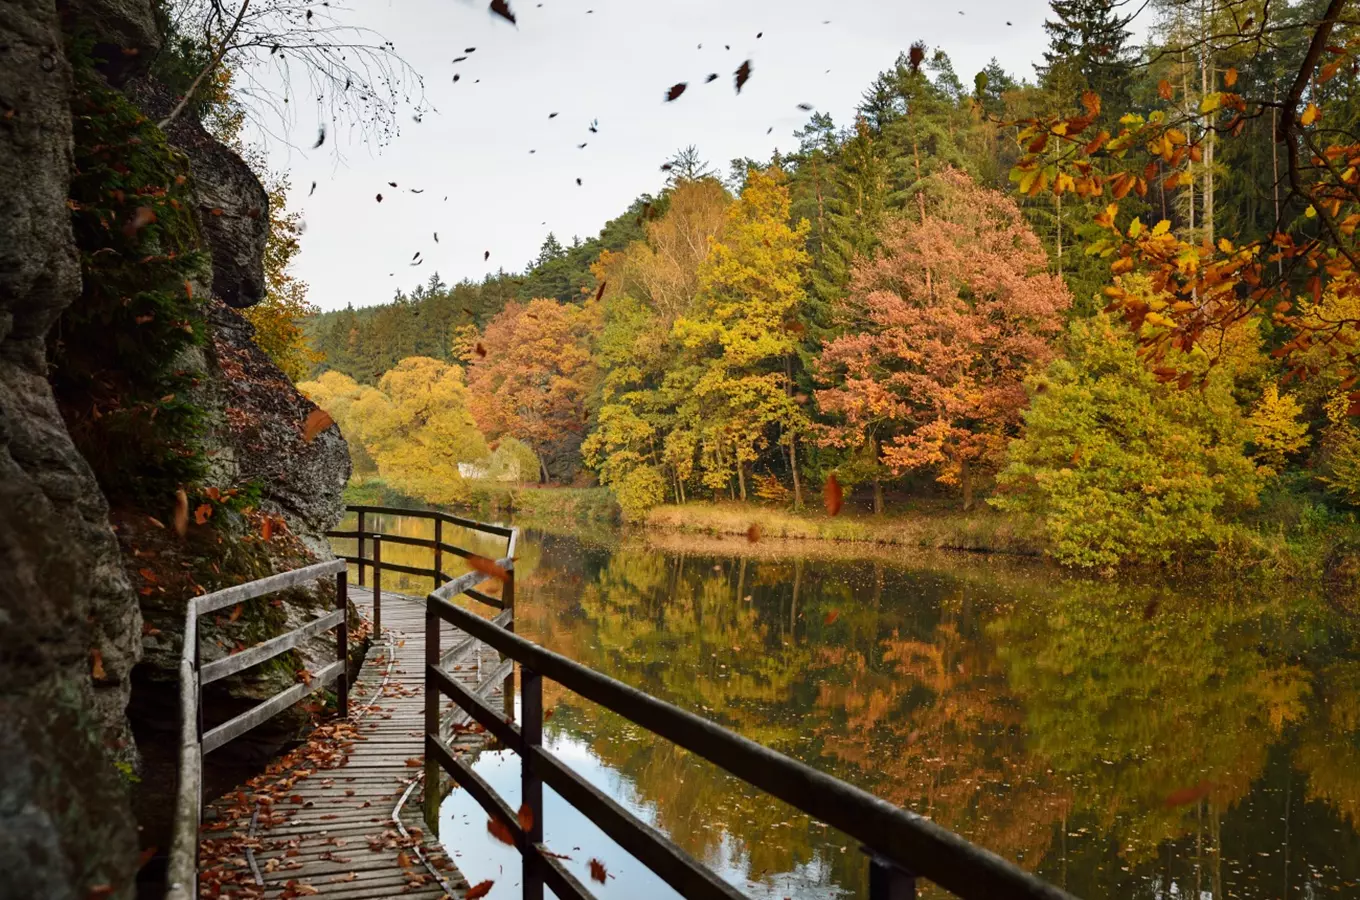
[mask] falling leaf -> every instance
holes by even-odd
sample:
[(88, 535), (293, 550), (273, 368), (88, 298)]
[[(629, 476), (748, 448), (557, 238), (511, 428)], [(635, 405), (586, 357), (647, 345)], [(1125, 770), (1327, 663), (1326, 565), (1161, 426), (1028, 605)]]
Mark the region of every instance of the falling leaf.
[(198, 506), (195, 510), (194, 517), (195, 523), (199, 525), (204, 525), (214, 512), (211, 504), (203, 503)]
[(309, 443), (322, 431), (334, 424), (334, 420), (329, 413), (317, 407), (309, 413), (305, 421), (303, 431), (303, 439), (305, 443)]
[(500, 16), (508, 21), (512, 24), (516, 24), (516, 16), (511, 10), (507, 0), (491, 0), (489, 6), (490, 12)]
[(748, 542), (753, 543), (759, 542), (761, 535), (761, 531), (760, 526), (756, 523), (752, 523), (747, 530), (746, 534)]
[(383, 200), (383, 196), (381, 193), (377, 193), (379, 194), (376, 194), (376, 202), (381, 203)]
[(824, 505), (828, 514), (834, 517), (839, 513), (843, 505), (843, 491), (835, 474), (829, 475), (823, 489)]
[(494, 561), (474, 554), (467, 557), (467, 563), (474, 570), (488, 576), (504, 582), (508, 577), (507, 571)]
[(436, 243), (439, 243), (439, 238), (437, 232), (433, 232), (433, 238)]
[(751, 75), (752, 71), (751, 61), (748, 59), (741, 64), (735, 72), (735, 82), (736, 92), (739, 94)]
[(98, 648), (91, 648), (90, 653), (92, 678), (96, 681), (102, 681), (106, 679), (107, 675), (103, 664), (102, 653)]
[(176, 491), (176, 502), (172, 520), (175, 532), (182, 538), (186, 533), (188, 521), (188, 500), (186, 492), (181, 488)]
[(1236, 68), (1229, 68), (1224, 73), (1224, 83), (1226, 87), (1233, 87), (1238, 79), (1238, 72)]
[(1313, 124), (1320, 116), (1320, 111), (1315, 103), (1309, 102), (1299, 120), (1305, 127)]
[(595, 298), (597, 302), (601, 300), (606, 287), (607, 281), (602, 281), (597, 291)]
[(592, 879), (600, 883), (605, 883), (608, 876), (607, 870), (604, 864), (599, 860), (595, 858), (591, 858), (588, 863)]
[(484, 261), (490, 260), (489, 259), (490, 253), (488, 249), (487, 251), (484, 252)]
[(840, 613), (839, 609), (834, 608), (827, 612), (824, 618), (824, 625), (832, 625), (838, 618)]
[(675, 84), (668, 89), (665, 99), (667, 103), (676, 100), (683, 94), (687, 87), (687, 83), (681, 82)]
[(141, 206), (136, 209), (123, 227), (122, 232), (125, 237), (133, 238), (142, 228), (158, 220), (154, 210), (146, 206)]
[(487, 822), (487, 831), (497, 840), (507, 845), (514, 846), (515, 842), (514, 834), (506, 823), (497, 817), (490, 817)]
[(273, 521), (272, 517), (265, 517), (261, 524), (261, 536), (264, 542), (268, 542), (272, 539), (273, 533)]
[(145, 867), (156, 855), (159, 848), (153, 845), (142, 850), (138, 858), (137, 869), (139, 870)]
[(798, 109), (804, 111), (811, 111), (814, 109), (813, 105), (806, 103), (799, 103), (797, 106)]
[(1201, 781), (1196, 785), (1176, 790), (1167, 796), (1164, 802), (1165, 808), (1172, 808), (1196, 802), (1209, 794), (1213, 785), (1207, 781)]
[(518, 822), (521, 829), (527, 833), (533, 829), (534, 821), (534, 814), (532, 808), (527, 804), (523, 804), (518, 811)]
[(474, 351), (478, 357), (483, 358), (487, 357), (487, 350), (481, 342), (477, 342), (474, 348)]
[(308, 196), (309, 197), (313, 195), (315, 191), (317, 186), (317, 181), (312, 181)]
[(468, 57), (466, 56), (460, 56), (453, 59), (452, 63), (456, 64), (465, 61)]
[(579, 176), (577, 179), (576, 177), (576, 182), (577, 186), (582, 186), (583, 183), (581, 178)]
[(228, 620), (233, 623), (238, 621), (243, 611), (243, 605), (239, 603), (236, 604), (231, 613)]
[(484, 880), (468, 889), (464, 896), (465, 900), (478, 900), (487, 896), (494, 884), (493, 880)]
[(718, 73), (710, 73), (705, 79), (705, 84), (710, 83), (716, 80), (720, 77)]
[(322, 146), (326, 137), (326, 132), (325, 125), (323, 124), (319, 126), (317, 141), (314, 144), (312, 149), (316, 149)]

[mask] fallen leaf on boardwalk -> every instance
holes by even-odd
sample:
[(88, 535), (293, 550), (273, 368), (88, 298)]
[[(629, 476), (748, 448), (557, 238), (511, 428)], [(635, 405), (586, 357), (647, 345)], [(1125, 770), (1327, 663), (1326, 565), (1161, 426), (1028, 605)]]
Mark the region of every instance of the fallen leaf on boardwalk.
[(303, 436), (304, 442), (310, 443), (317, 434), (334, 424), (333, 418), (324, 410), (318, 408), (309, 413), (304, 425)]
[(409, 854), (404, 851), (398, 852), (397, 861), (399, 866), (403, 868), (411, 867), (414, 863)]
[(509, 577), (507, 571), (497, 563), (487, 558), (471, 554), (467, 559), (468, 565), (474, 570), (503, 582)]
[(464, 895), (465, 900), (477, 900), (487, 896), (494, 884), (493, 880), (485, 880), (469, 888), (469, 889)]
[(514, 835), (509, 826), (499, 818), (491, 817), (487, 823), (487, 831), (495, 838), (499, 841), (510, 846), (514, 846), (515, 842)]
[(832, 625), (838, 618), (840, 613), (839, 609), (831, 609), (826, 615), (824, 619), (824, 625)]
[(824, 503), (827, 513), (831, 516), (836, 516), (840, 511), (843, 505), (843, 491), (835, 474), (830, 474), (824, 486)]
[(351, 872), (346, 874), (337, 876), (331, 879), (332, 883), (352, 882), (357, 879), (357, 872)]
[(761, 531), (760, 526), (756, 523), (752, 523), (749, 527), (746, 534), (749, 543), (755, 543), (759, 542), (761, 535)]
[(94, 680), (99, 681), (106, 679), (107, 675), (103, 665), (102, 654), (98, 648), (94, 648), (90, 650), (91, 666), (91, 673)]
[(1209, 794), (1212, 787), (1211, 782), (1202, 781), (1196, 785), (1177, 790), (1168, 795), (1164, 802), (1165, 808), (1172, 808), (1196, 802)]
[(186, 534), (188, 521), (188, 501), (186, 492), (181, 488), (176, 491), (176, 503), (172, 520), (176, 532), (181, 538)]
[(595, 858), (591, 858), (588, 863), (590, 870), (591, 878), (596, 881), (601, 883), (605, 883), (608, 876), (607, 870), (604, 864), (599, 860)]
[(534, 822), (534, 814), (532, 808), (527, 804), (523, 804), (518, 811), (518, 821), (520, 826), (523, 831), (528, 832), (532, 830)]
[(424, 764), (421, 757), (413, 757), (407, 759), (405, 762), (406, 766), (411, 767), (418, 767)]
[(205, 503), (198, 506), (195, 511), (194, 517), (196, 524), (201, 525), (205, 524), (212, 515), (213, 509), (210, 504)]

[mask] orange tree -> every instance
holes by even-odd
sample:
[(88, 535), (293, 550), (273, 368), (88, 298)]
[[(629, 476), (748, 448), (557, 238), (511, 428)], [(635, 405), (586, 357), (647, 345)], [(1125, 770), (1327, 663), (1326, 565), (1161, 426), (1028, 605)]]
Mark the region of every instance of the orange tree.
[[(1155, 290), (1151, 293), (1126, 291), (1118, 277), (1105, 289), (1111, 310), (1133, 328), (1158, 379), (1187, 386), (1203, 376), (1203, 369), (1175, 363), (1171, 350), (1217, 358), (1222, 335), (1237, 322), (1260, 316), (1273, 323), (1279, 341), (1272, 353), (1284, 362), (1288, 379), (1305, 377), (1323, 366), (1339, 367), (1345, 391), (1357, 383), (1353, 317), (1316, 315), (1325, 291), (1343, 300), (1360, 298), (1356, 229), (1360, 222), (1360, 139), (1353, 110), (1360, 32), (1355, 0), (1329, 0), (1319, 15), (1277, 15), (1270, 8), (1218, 0), (1208, 26), (1171, 52), (1197, 52), (1207, 59), (1251, 60), (1268, 56), (1286, 67), (1285, 78), (1258, 77), (1239, 85), (1238, 69), (1201, 66), (1205, 82), (1193, 99), (1186, 84), (1162, 78), (1157, 87), (1160, 106), (1144, 114), (1129, 112), (1108, 130), (1100, 128), (1101, 96), (1084, 93), (1081, 114), (1033, 117), (1015, 123), (1024, 152), (1010, 175), (1024, 195), (1074, 194), (1082, 198), (1109, 198), (1093, 219), (1102, 234), (1087, 249), (1109, 260), (1112, 275), (1145, 270)], [(1122, 199), (1154, 191), (1193, 190), (1195, 169), (1219, 145), (1269, 120), (1280, 159), (1275, 221), (1264, 235), (1233, 238), (1202, 229), (1177, 231), (1166, 218), (1151, 223), (1119, 213)], [(1360, 391), (1350, 394), (1350, 413), (1360, 413)]]

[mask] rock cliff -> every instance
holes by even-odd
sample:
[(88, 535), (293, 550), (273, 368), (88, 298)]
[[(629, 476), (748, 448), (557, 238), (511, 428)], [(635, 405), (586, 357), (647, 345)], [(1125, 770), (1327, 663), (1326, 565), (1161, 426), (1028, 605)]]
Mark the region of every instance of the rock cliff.
[[(252, 329), (228, 307), (250, 306), (265, 293), (261, 262), (267, 225), (267, 196), (244, 162), (187, 115), (146, 141), (173, 94), (146, 74), (162, 40), (151, 0), (8, 0), (0, 5), (0, 568), (0, 860), (0, 898), (132, 897), (140, 846), (167, 844), (152, 811), (174, 787), (154, 761), (173, 761), (175, 670), (185, 603), (192, 594), (330, 555), (323, 533), (338, 520), (349, 464), (346, 446), (334, 427), (304, 441), (301, 426), (312, 407), (251, 341)], [(134, 405), (135, 378), (122, 379), (112, 356), (79, 371), (82, 328), (89, 347), (137, 343), (133, 317), (98, 307), (100, 302), (144, 294), (183, 317), (173, 326), (194, 337), (155, 376), (178, 379), (184, 389)], [(104, 145), (91, 146), (90, 110), (142, 135), (126, 142), (142, 153), (161, 152), (166, 166), (144, 173), (146, 196), (163, 199), (181, 186), (195, 201), (175, 236), (168, 216), (141, 236), (121, 209), (95, 208), (113, 193), (97, 183)], [(299, 622), (326, 597), (301, 591), (251, 614), (205, 626), (205, 654), (210, 658)], [(324, 639), (278, 667), (224, 684), (218, 716), (227, 715), (297, 678), (295, 668), (317, 665), (329, 649)], [(176, 480), (197, 500), (206, 494), (233, 497), (181, 539), (167, 528)], [(178, 468), (136, 455), (156, 443), (157, 424), (176, 421), (186, 432), (160, 442), (188, 461)], [(119, 103), (93, 102), (77, 78), (90, 77)], [(111, 438), (114, 421), (138, 424), (141, 442)], [(142, 237), (158, 243), (162, 263), (139, 257)], [(128, 256), (130, 265), (108, 269), (109, 254)], [(139, 840), (134, 805), (147, 828)]]

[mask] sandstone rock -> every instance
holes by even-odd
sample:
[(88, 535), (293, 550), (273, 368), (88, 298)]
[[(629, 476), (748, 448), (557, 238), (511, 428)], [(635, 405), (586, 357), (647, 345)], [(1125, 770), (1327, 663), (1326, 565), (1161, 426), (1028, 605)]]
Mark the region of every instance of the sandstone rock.
[[(64, 58), (56, 8), (50, 0), (12, 0), (0, 12), (0, 105), (14, 113), (0, 121), (0, 564), (6, 574), (0, 588), (0, 768), (0, 897), (85, 898), (94, 885), (109, 884), (117, 897), (131, 897), (137, 848), (124, 781), (114, 763), (120, 760), (130, 774), (134, 757), (124, 714), (131, 670), (140, 652), (140, 620), (134, 596), (123, 573), (101, 493), (66, 431), (46, 379), (45, 335), (79, 290), (79, 273), (66, 202), (71, 162), (70, 69)], [(128, 10), (151, 16), (148, 4), (128, 2)]]

